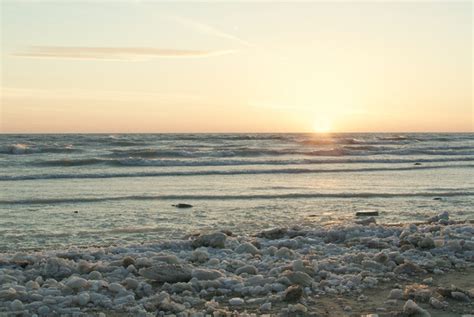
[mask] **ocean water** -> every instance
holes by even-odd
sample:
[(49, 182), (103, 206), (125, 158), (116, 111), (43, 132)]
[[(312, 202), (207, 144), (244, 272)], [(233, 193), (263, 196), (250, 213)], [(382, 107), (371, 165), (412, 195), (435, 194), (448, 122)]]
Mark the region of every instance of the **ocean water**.
[[(227, 229), (237, 233), (253, 233), (269, 227), (303, 224), (329, 224), (352, 221), (356, 211), (371, 210), (379, 211), (378, 223), (393, 223), (422, 221), (440, 212), (448, 211), (453, 220), (474, 220), (474, 134), (183, 134), (130, 134), (0, 135), (0, 252), (19, 250), (46, 249), (80, 246), (147, 242), (165, 238), (180, 238), (187, 234), (208, 229)], [(180, 209), (172, 207), (176, 203), (190, 203), (194, 208)]]

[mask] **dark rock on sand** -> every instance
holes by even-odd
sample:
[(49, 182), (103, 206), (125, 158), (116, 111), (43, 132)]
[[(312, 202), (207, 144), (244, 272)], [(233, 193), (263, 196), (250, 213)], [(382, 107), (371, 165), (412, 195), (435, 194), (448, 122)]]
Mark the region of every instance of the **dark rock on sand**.
[(192, 208), (193, 206), (189, 204), (181, 203), (176, 204), (172, 205), (173, 207), (180, 208)]
[(379, 212), (377, 211), (358, 211), (360, 212), (356, 212), (355, 216), (359, 217), (362, 216), (379, 216)]
[(284, 293), (284, 300), (288, 302), (295, 302), (299, 300), (302, 296), (303, 294), (303, 290), (301, 286), (299, 285), (292, 285), (287, 288)]

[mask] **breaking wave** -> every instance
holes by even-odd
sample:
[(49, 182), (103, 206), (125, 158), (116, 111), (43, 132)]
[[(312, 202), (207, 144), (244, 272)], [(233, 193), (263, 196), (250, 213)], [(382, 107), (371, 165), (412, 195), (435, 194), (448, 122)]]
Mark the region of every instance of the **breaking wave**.
[(70, 174), (66, 173), (54, 174), (40, 174), (28, 175), (0, 176), (0, 181), (42, 180), (47, 179), (85, 179), (120, 178), (145, 177), (171, 177), (194, 176), (229, 175), (243, 175), (274, 174), (305, 174), (328, 173), (346, 173), (350, 172), (354, 173), (367, 172), (401, 171), (422, 170), (444, 169), (453, 168), (473, 168), (474, 165), (468, 164), (460, 164), (458, 165), (413, 166), (393, 167), (379, 167), (357, 168), (321, 169), (289, 168), (277, 169), (259, 169), (237, 170), (213, 170), (181, 171), (165, 172), (167, 171), (153, 172), (121, 173), (96, 173)]

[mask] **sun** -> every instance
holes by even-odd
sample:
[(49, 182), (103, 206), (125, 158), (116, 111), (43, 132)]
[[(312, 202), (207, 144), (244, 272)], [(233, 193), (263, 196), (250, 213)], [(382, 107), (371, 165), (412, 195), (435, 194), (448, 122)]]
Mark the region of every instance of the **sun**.
[(321, 118), (317, 118), (313, 123), (313, 131), (317, 133), (327, 133), (331, 131), (332, 125), (330, 120), (326, 117), (319, 117)]

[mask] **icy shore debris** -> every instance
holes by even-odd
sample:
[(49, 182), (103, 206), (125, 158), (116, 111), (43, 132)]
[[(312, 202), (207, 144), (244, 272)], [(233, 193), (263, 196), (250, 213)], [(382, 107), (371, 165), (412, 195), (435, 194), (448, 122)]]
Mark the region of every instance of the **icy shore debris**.
[[(259, 314), (277, 312), (282, 309), (290, 315), (310, 313), (312, 307), (306, 303), (308, 299), (328, 295), (342, 295), (357, 294), (361, 302), (368, 300), (362, 290), (377, 287), (379, 283), (407, 280), (419, 275), (421, 281), (426, 273), (437, 274), (472, 267), (474, 262), (474, 226), (469, 223), (452, 223), (445, 213), (433, 217), (428, 224), (396, 226), (347, 224), (322, 227), (298, 227), (269, 229), (254, 235), (237, 235), (224, 231), (205, 233), (179, 240), (168, 240), (155, 243), (121, 246), (78, 248), (57, 251), (5, 253), (0, 255), (0, 315), (7, 313), (30, 316), (86, 315), (91, 312), (124, 312), (134, 316), (174, 315), (179, 316), (243, 312), (250, 309)], [(406, 314), (427, 314), (418, 302), (436, 309), (445, 309), (448, 299), (469, 305), (473, 301), (474, 290), (424, 287), (400, 289), (395, 287), (388, 295), (387, 303), (397, 303)]]

